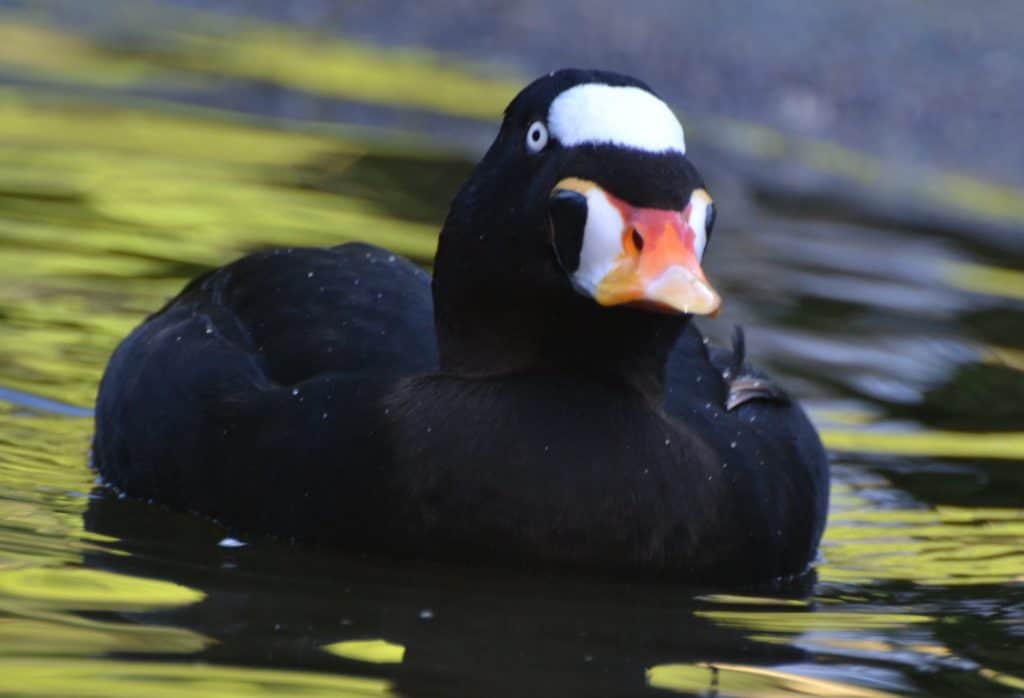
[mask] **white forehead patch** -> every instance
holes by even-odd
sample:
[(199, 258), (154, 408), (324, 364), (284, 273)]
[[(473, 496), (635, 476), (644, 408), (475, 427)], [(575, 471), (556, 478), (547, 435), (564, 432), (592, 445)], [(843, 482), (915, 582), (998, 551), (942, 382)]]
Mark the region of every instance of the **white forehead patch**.
[(633, 86), (612, 86), (596, 83), (573, 86), (555, 98), (549, 109), (548, 126), (551, 135), (564, 145), (570, 147), (582, 144), (609, 144), (653, 152), (675, 151), (681, 154), (686, 152), (683, 128), (667, 105), (649, 92)]

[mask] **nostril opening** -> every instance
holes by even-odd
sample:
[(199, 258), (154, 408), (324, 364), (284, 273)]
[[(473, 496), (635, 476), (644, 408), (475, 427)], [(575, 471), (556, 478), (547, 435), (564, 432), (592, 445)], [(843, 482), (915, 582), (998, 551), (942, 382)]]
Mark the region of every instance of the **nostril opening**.
[(637, 229), (633, 228), (631, 235), (633, 244), (638, 252), (642, 251), (644, 245), (644, 241), (642, 236)]

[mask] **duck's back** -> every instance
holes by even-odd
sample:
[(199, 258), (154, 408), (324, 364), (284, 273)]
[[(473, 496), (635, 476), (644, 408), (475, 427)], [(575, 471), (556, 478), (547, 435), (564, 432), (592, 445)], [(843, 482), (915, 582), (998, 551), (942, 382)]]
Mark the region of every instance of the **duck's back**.
[(352, 519), (336, 516), (339, 506), (371, 507), (377, 474), (363, 467), (344, 467), (372, 461), (379, 447), (377, 399), (386, 387), (401, 377), (437, 368), (429, 276), (410, 262), (387, 251), (360, 243), (329, 249), (287, 249), (256, 253), (197, 279), (126, 338), (113, 355), (101, 383), (96, 410), (95, 463), (105, 480), (134, 496), (152, 498), (174, 507), (203, 512), (249, 529), (305, 537), (333, 537), (329, 530)]

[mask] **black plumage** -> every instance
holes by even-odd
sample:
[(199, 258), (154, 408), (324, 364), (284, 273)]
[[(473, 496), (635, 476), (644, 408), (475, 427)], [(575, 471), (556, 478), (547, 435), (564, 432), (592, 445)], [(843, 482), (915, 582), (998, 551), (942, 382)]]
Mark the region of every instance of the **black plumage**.
[(688, 316), (628, 306), (603, 307), (575, 289), (564, 266), (578, 263), (579, 230), (551, 224), (551, 189), (567, 175), (593, 180), (635, 205), (680, 209), (703, 182), (687, 158), (599, 144), (565, 147), (554, 141), (542, 154), (525, 152), (525, 129), (568, 87), (589, 82), (646, 87), (630, 78), (600, 72), (561, 71), (534, 82), (511, 103), (497, 139), (454, 200), (440, 238), (433, 279), (400, 256), (365, 244), (253, 254), (196, 280), (125, 339), (115, 352), (100, 386), (94, 459), (105, 480), (129, 494), (214, 517), (235, 528), (387, 554), (489, 562), (519, 567), (568, 566), (705, 581), (752, 582), (801, 573), (812, 559), (823, 528), (828, 500), (828, 463), (815, 431), (797, 404), (725, 349), (710, 353)]

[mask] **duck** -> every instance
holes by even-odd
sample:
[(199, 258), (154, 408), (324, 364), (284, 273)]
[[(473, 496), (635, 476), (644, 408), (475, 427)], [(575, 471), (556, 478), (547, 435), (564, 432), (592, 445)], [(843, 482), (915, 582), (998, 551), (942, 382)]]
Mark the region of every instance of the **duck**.
[(716, 218), (715, 202), (687, 153), (683, 126), (667, 103), (639, 79), (603, 70), (562, 69), (530, 82), (508, 105), (496, 138), (453, 199), (439, 236), (432, 275), (399, 254), (367, 243), (261, 250), (200, 276), (130, 333), (114, 350), (98, 388), (92, 458), (102, 482), (122, 495), (209, 517), (233, 530), (390, 558), (671, 579), (685, 583), (751, 584), (798, 577), (813, 568), (829, 507), (829, 462), (815, 428), (801, 407), (775, 380), (747, 363), (742, 332), (728, 348), (708, 343), (692, 318), (717, 314), (722, 301), (701, 267)]

